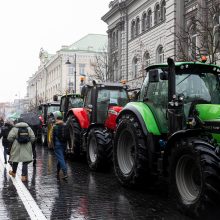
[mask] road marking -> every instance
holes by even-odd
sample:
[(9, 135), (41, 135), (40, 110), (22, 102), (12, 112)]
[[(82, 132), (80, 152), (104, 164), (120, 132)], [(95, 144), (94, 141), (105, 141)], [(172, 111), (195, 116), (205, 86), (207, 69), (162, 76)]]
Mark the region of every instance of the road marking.
[[(3, 148), (1, 141), (0, 142), (0, 155), (1, 167), (4, 167), (4, 165), (7, 169), (7, 175), (10, 176), (11, 179), (16, 189), (18, 194), (24, 205), (29, 215), (32, 220), (46, 220), (46, 218), (39, 207), (30, 193), (26, 187), (25, 187), (20, 178), (21, 178), (21, 169), (18, 165), (17, 174), (15, 178), (8, 174), (9, 170), (11, 170), (11, 166), (9, 164), (5, 165), (4, 163)], [(19, 164), (21, 164), (20, 162)]]

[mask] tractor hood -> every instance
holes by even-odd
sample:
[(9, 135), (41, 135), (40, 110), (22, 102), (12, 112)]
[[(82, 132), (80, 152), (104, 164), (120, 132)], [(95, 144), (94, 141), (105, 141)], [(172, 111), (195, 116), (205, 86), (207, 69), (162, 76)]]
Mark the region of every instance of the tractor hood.
[(204, 122), (203, 128), (207, 130), (212, 133), (213, 133), (213, 137), (219, 142), (220, 142), (220, 105), (216, 104), (198, 104), (197, 103), (196, 108), (199, 114), (199, 118)]

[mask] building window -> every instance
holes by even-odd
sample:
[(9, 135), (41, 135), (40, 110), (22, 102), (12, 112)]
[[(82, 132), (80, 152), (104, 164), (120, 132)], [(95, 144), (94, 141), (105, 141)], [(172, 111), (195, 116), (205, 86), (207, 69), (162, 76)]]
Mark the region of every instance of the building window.
[(150, 55), (148, 51), (146, 51), (144, 55), (144, 66), (145, 68), (149, 66), (150, 64)]
[(156, 4), (154, 14), (154, 23), (156, 26), (159, 22), (160, 14), (160, 8), (159, 4)]
[(136, 20), (136, 32), (135, 36), (138, 36), (140, 33), (140, 21), (139, 16)]
[(213, 41), (214, 45), (214, 50), (215, 52), (219, 52), (220, 50), (220, 16), (216, 15), (213, 18), (214, 25), (213, 29), (214, 43)]
[(135, 21), (132, 21), (131, 26), (131, 38), (132, 40), (135, 36)]
[(115, 43), (116, 49), (118, 46), (118, 30), (116, 32)]
[(151, 9), (149, 9), (147, 15), (147, 29), (151, 28), (152, 26), (152, 13)]
[(133, 59), (132, 66), (133, 78), (136, 78), (137, 76), (138, 64), (138, 60), (135, 56)]
[(157, 63), (164, 63), (164, 51), (162, 46), (160, 45), (157, 50)]
[(144, 32), (146, 30), (147, 24), (147, 16), (145, 12), (142, 17), (142, 31)]
[(165, 20), (166, 10), (165, 5), (166, 7), (166, 1), (164, 0), (161, 2), (161, 13), (160, 11), (161, 17), (160, 16), (161, 20), (161, 21)]
[(79, 64), (79, 73), (81, 76), (85, 76), (85, 64)]
[(75, 66), (74, 64), (69, 64), (68, 67), (68, 73), (69, 75), (73, 75), (74, 74)]

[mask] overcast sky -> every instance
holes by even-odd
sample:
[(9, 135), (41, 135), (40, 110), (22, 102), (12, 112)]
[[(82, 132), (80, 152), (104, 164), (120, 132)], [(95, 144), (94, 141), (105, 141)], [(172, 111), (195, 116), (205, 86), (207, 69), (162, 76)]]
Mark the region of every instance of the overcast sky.
[(111, 0), (0, 0), (0, 7), (0, 74), (1, 78), (0, 89), (0, 102), (7, 101), (12, 101), (20, 96), (20, 99), (24, 97), (26, 93), (27, 79), (36, 72), (40, 62), (38, 56), (41, 47), (53, 54), (60, 49), (62, 45), (69, 45), (90, 33), (101, 34), (106, 34), (107, 28), (107, 24), (102, 21), (101, 18), (108, 10), (108, 5)]

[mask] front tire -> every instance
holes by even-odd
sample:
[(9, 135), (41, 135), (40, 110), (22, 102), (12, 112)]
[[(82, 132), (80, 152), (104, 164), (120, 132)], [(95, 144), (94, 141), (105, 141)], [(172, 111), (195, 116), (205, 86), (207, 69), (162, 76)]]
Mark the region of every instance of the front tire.
[(191, 216), (198, 217), (204, 217), (205, 214), (210, 211), (210, 212), (215, 211), (217, 207), (220, 202), (220, 168), (219, 166), (220, 162), (220, 158), (216, 155), (215, 151), (212, 146), (205, 144), (200, 143), (198, 144), (191, 139), (182, 142), (176, 146), (178, 146), (171, 156), (171, 191), (178, 205), (178, 208), (187, 214)]
[(116, 131), (115, 142), (113, 150), (113, 158), (114, 168), (116, 176), (121, 184), (127, 187), (133, 187), (137, 185), (143, 184), (149, 176), (150, 172), (148, 164), (148, 157), (147, 148), (143, 132), (138, 121), (137, 121), (136, 117), (131, 114), (127, 114), (122, 116), (122, 117)]
[(112, 154), (111, 134), (100, 128), (101, 129), (91, 129), (88, 136), (87, 153), (87, 161), (89, 166), (91, 170), (95, 171), (102, 170), (106, 170), (110, 165)]

